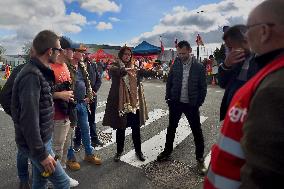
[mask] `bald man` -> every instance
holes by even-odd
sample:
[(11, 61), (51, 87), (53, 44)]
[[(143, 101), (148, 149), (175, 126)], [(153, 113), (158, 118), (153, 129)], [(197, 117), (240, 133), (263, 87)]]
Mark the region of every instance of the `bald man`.
[[(246, 159), (246, 162), (241, 170), (242, 188), (278, 188), (283, 185), (284, 173), (284, 66), (277, 69), (263, 78), (257, 89), (255, 90), (254, 95), (250, 103), (247, 119), (244, 124), (243, 129), (243, 137), (241, 141), (241, 145)], [(256, 63), (260, 71), (273, 64), (280, 64), (284, 62), (284, 0), (270, 0), (262, 3), (252, 11), (248, 19), (247, 24), (248, 29), (247, 34), (247, 39), (252, 50), (257, 54)]]
[(225, 118), (221, 131), (220, 137), (217, 143), (212, 147), (211, 162), (207, 176), (205, 179), (204, 188), (228, 188), (232, 189), (237, 188), (249, 189), (260, 188), (283, 188), (284, 170), (284, 10), (284, 0), (268, 0), (263, 2), (254, 9), (249, 16), (247, 23), (247, 30), (246, 34), (250, 48), (256, 55), (256, 62), (258, 69), (257, 74), (248, 81), (234, 96)]

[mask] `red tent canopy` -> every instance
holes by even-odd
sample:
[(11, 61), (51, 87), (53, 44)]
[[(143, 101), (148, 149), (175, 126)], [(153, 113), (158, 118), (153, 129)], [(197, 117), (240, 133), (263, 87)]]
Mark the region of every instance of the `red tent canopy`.
[(89, 57), (92, 61), (94, 58), (97, 62), (102, 59), (114, 59), (114, 56), (105, 52), (104, 50), (100, 49), (98, 51), (94, 53), (89, 55)]

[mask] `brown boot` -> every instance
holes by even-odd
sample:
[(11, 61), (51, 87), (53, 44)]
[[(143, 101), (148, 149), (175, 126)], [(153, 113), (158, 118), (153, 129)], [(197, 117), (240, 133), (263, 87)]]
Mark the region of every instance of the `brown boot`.
[(73, 171), (81, 170), (80, 169), (80, 164), (75, 160), (67, 160), (66, 165), (67, 168)]
[(97, 156), (93, 154), (94, 155), (85, 155), (85, 156), (84, 160), (90, 163), (97, 165), (101, 165), (102, 164), (102, 160)]

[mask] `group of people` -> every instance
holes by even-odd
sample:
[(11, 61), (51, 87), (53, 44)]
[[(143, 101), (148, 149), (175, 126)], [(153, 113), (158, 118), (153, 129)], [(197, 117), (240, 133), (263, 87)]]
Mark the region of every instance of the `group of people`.
[(216, 85), (217, 83), (218, 66), (219, 66), (216, 60), (215, 60), (213, 55), (209, 55), (209, 59), (205, 58), (202, 62), (202, 63), (206, 70), (207, 82), (209, 84), (211, 84)]
[[(220, 110), (220, 119), (223, 123), (219, 140), (212, 148), (210, 165), (207, 171), (204, 162), (204, 139), (201, 128), (199, 107), (204, 103), (207, 91), (206, 73), (204, 66), (191, 56), (192, 49), (187, 41), (180, 41), (177, 45), (177, 57), (171, 67), (167, 78), (165, 99), (169, 108), (169, 124), (167, 130), (165, 148), (157, 157), (157, 161), (161, 162), (169, 159), (172, 153), (176, 130), (182, 114), (186, 116), (194, 138), (197, 167), (199, 175), (206, 175), (203, 188), (274, 188), (281, 185), (284, 174), (283, 148), (284, 142), (284, 120), (282, 116), (284, 111), (283, 103), (284, 99), (284, 17), (283, 13), (284, 2), (280, 0), (266, 0), (256, 7), (250, 14), (246, 25), (237, 25), (229, 28), (224, 34), (223, 39), (228, 49), (225, 62), (219, 66), (218, 79), (220, 85), (225, 91)], [(52, 183), (54, 188), (64, 189), (79, 185), (78, 181), (69, 177), (63, 169), (80, 170), (80, 165), (75, 156), (74, 150), (79, 151), (82, 144), (85, 151), (84, 160), (92, 164), (98, 165), (102, 164), (102, 160), (95, 154), (94, 146), (104, 145), (97, 136), (95, 121), (95, 115), (97, 100), (97, 93), (101, 85), (101, 78), (96, 65), (90, 61), (79, 44), (64, 36), (60, 37), (50, 30), (44, 30), (37, 34), (33, 41), (30, 62), (20, 68), (16, 75), (10, 77), (1, 92), (12, 86), (10, 108), (8, 112), (12, 117), (15, 129), (15, 136), (18, 149), (17, 160), (18, 175), (20, 180), (20, 188), (29, 188), (28, 159), (32, 162), (33, 180), (32, 187), (36, 189), (45, 187), (48, 180)], [(146, 159), (141, 148), (141, 139), (140, 128), (148, 118), (148, 112), (141, 77), (145, 74), (143, 69), (136, 68), (132, 61), (132, 49), (124, 45), (119, 52), (117, 61), (110, 66), (109, 71), (112, 80), (102, 125), (111, 127), (116, 130), (116, 138), (117, 148), (114, 157), (115, 163), (119, 161), (124, 151), (125, 131), (128, 126), (132, 128), (132, 137), (137, 159), (142, 162)], [(73, 140), (73, 131), (75, 127), (75, 136)], [(44, 173), (51, 173), (47, 177)]]
[[(18, 174), (20, 181), (20, 188), (30, 188), (29, 182), (28, 159), (32, 162), (33, 179), (32, 188), (44, 188), (49, 180), (55, 188), (68, 188), (76, 186), (80, 183), (67, 175), (64, 169), (79, 170), (80, 165), (75, 156), (74, 152), (79, 150), (82, 142), (85, 152), (84, 160), (92, 164), (98, 165), (102, 164), (102, 160), (95, 154), (94, 146), (104, 145), (98, 138), (96, 131), (95, 114), (97, 99), (97, 93), (101, 84), (101, 79), (96, 66), (84, 54), (85, 49), (65, 36), (59, 37), (53, 31), (45, 30), (38, 33), (33, 41), (30, 62), (15, 68), (1, 92), (1, 102), (6, 112), (10, 114), (14, 122), (16, 143), (18, 148), (17, 159)], [(145, 71), (135, 67), (132, 61), (132, 49), (125, 46), (118, 52), (118, 59), (110, 68), (112, 82), (107, 101), (104, 118), (102, 124), (116, 129), (116, 136), (117, 150), (114, 156), (114, 162), (119, 161), (124, 150), (125, 132), (127, 127), (132, 127), (132, 137), (137, 159), (142, 162), (146, 159), (141, 148), (140, 126), (144, 125), (148, 117), (148, 111), (141, 80)], [(167, 84), (166, 99), (170, 108), (170, 119), (165, 150), (157, 158), (158, 162), (168, 159), (173, 150), (173, 144), (175, 136), (175, 131), (182, 113), (186, 114), (194, 134), (196, 146), (196, 157), (201, 175), (205, 173), (203, 154), (204, 150), (204, 144), (199, 115), (199, 108), (205, 100), (206, 92), (206, 83), (204, 67), (190, 56), (191, 48), (187, 41), (181, 41), (177, 46), (179, 56), (176, 60), (172, 70), (169, 74), (169, 80)], [(4, 100), (11, 105), (4, 106), (3, 99), (4, 95), (11, 96), (10, 101)], [(73, 140), (73, 132), (75, 128), (75, 136)], [(177, 106), (179, 111), (175, 110)]]
[[(16, 141), (18, 149), (17, 160), (18, 175), (20, 180), (20, 188), (30, 188), (29, 183), (28, 158), (32, 162), (33, 168), (33, 188), (43, 188), (48, 180), (43, 178), (43, 171), (51, 174), (48, 178), (55, 188), (67, 188), (77, 186), (79, 182), (69, 177), (63, 169), (67, 167), (72, 170), (80, 170), (80, 165), (76, 160), (73, 146), (71, 146), (73, 138), (73, 129), (76, 128), (75, 133), (74, 144), (78, 147), (83, 144), (85, 151), (85, 156), (84, 160), (90, 163), (98, 165), (102, 163), (101, 159), (95, 155), (94, 145), (104, 145), (97, 137), (95, 121), (94, 122), (97, 99), (96, 94), (100, 87), (101, 83), (101, 79), (97, 71), (96, 65), (91, 63), (84, 55), (84, 51), (79, 44), (74, 43), (67, 37), (59, 37), (53, 32), (45, 29), (34, 38), (31, 50), (31, 59), (29, 63), (15, 68), (5, 85), (1, 91), (1, 102), (8, 99), (6, 95), (11, 96), (10, 107), (4, 110), (12, 116), (14, 124)], [(56, 154), (59, 159), (54, 159)]]
[(229, 189), (242, 188), (248, 189), (257, 188), (279, 188), (283, 185), (284, 171), (284, 155), (283, 151), (284, 143), (284, 120), (283, 118), (284, 108), (284, 22), (283, 17), (284, 1), (280, 0), (266, 0), (253, 9), (248, 18), (247, 25), (238, 25), (228, 28), (224, 34), (223, 39), (228, 50), (225, 61), (219, 68), (219, 85), (225, 89), (220, 111), (220, 120), (223, 120), (221, 131), (218, 141), (211, 149), (211, 161), (204, 184), (204, 189), (223, 188), (231, 188)]

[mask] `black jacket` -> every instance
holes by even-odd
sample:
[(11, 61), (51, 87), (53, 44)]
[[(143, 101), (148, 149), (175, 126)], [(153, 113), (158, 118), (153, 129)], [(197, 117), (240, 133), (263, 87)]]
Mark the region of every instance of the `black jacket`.
[(45, 66), (37, 59), (32, 59), (20, 72), (15, 80), (12, 93), (12, 100), (11, 109), (12, 117), (14, 122), (16, 142), (19, 148), (22, 148), (28, 150), (32, 156), (40, 161), (44, 160), (48, 155), (44, 145), (47, 142), (51, 139), (53, 130), (53, 120), (54, 112), (53, 99), (51, 91), (50, 83), (54, 82), (54, 75), (53, 71)]
[[(205, 99), (207, 91), (207, 87), (206, 80), (205, 70), (202, 64), (196, 63), (198, 62), (194, 59), (191, 66), (188, 81), (188, 89), (189, 105), (192, 106), (201, 106), (203, 103)], [(183, 75), (183, 65), (179, 58), (176, 58), (176, 59), (170, 70), (166, 86), (166, 95), (165, 99), (168, 100), (176, 101), (180, 101), (181, 92)]]
[[(223, 97), (222, 100), (220, 108), (220, 121), (222, 121), (225, 117), (227, 110), (234, 95), (239, 88), (243, 86), (246, 82), (247, 81), (242, 81), (237, 79), (241, 71), (243, 64), (244, 63), (241, 63), (236, 65), (232, 68), (227, 68), (223, 63), (220, 67), (219, 65), (218, 74), (218, 83), (221, 88), (225, 89), (225, 92)], [(249, 64), (249, 68), (247, 74), (247, 80), (253, 76), (256, 72), (256, 67), (254, 63), (253, 64), (254, 59), (251, 57), (255, 55), (251, 55)]]
[(89, 77), (93, 91), (97, 93), (102, 83), (102, 81), (99, 73), (98, 72), (97, 65), (95, 63), (87, 62), (87, 70), (89, 74)]
[(19, 73), (26, 64), (21, 64), (13, 69), (11, 74), (7, 80), (5, 84), (1, 90), (0, 93), (0, 103), (2, 106), (4, 110), (7, 114), (11, 116), (11, 101), (13, 85), (18, 73)]

